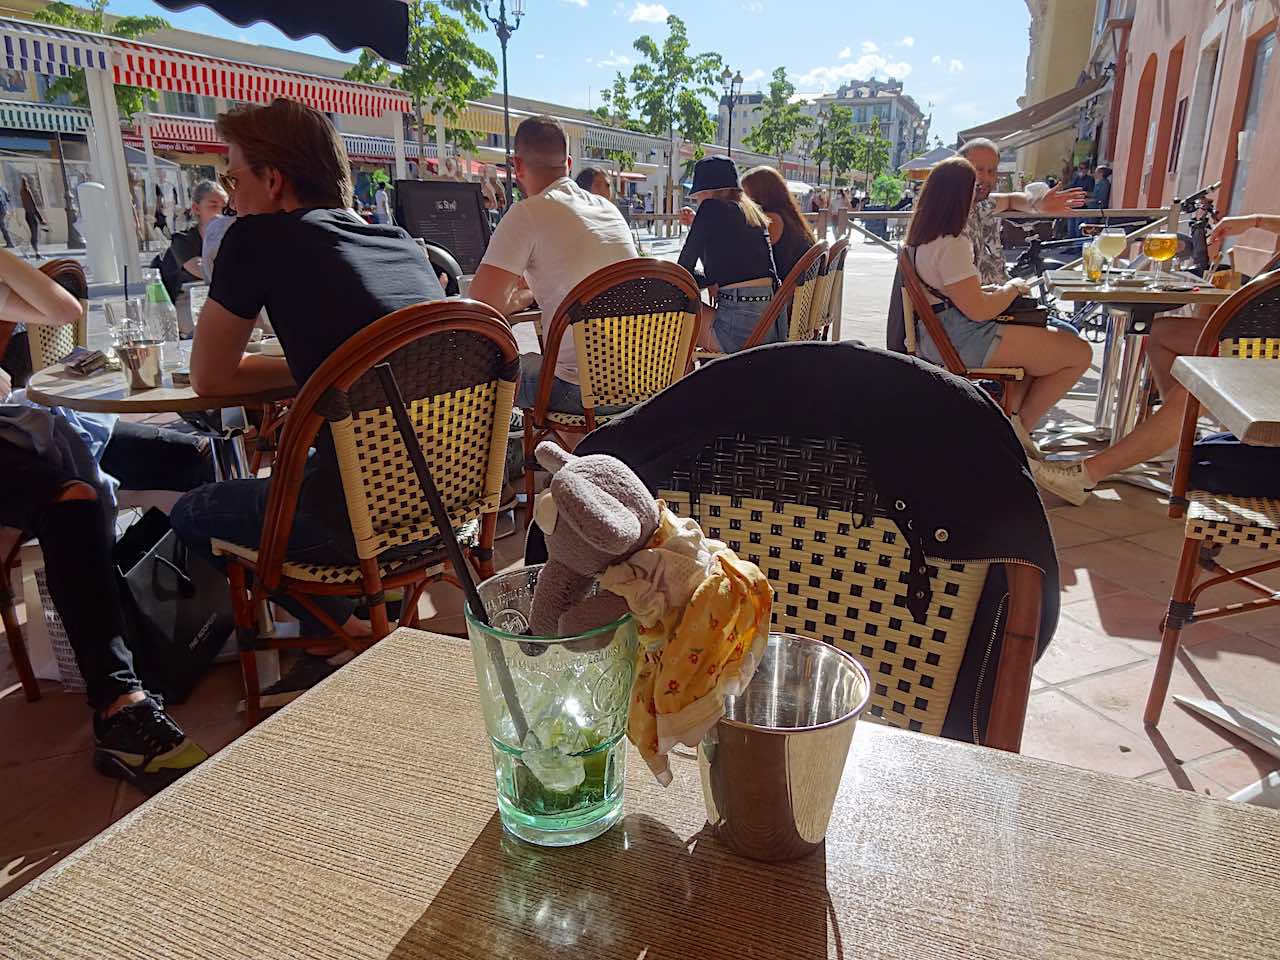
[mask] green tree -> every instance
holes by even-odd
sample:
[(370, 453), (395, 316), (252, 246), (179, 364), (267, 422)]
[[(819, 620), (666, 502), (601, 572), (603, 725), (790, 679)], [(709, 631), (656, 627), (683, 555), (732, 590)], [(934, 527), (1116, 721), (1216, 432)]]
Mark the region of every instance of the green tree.
[(891, 142), (882, 137), (878, 116), (872, 119), (866, 132), (858, 140), (856, 163), (865, 171), (865, 184), (867, 193), (871, 194), (871, 186), (875, 179), (889, 165), (891, 146)]
[(825, 141), (822, 146), (822, 158), (826, 160), (831, 168), (833, 179), (840, 177), (846, 172), (854, 168), (859, 161), (859, 141), (853, 127), (852, 109), (838, 105), (832, 105), (828, 117)]
[[(90, 0), (88, 9), (76, 7), (64, 2), (53, 2), (34, 13), (34, 20), (44, 23), (127, 39), (138, 39), (170, 25), (165, 19), (157, 16), (129, 16), (114, 18), (109, 25), (106, 21), (107, 0)], [(66, 94), (74, 105), (88, 106), (89, 102), (84, 68), (74, 70), (67, 76), (57, 78), (46, 87), (45, 96), (50, 101)], [(145, 88), (117, 85), (114, 90), (120, 117), (127, 119), (144, 110), (147, 96), (158, 96), (155, 92)]]
[(906, 188), (906, 182), (904, 178), (882, 173), (875, 178), (868, 193), (873, 203), (887, 206), (891, 206), (899, 201)]
[(457, 120), (469, 101), (485, 97), (493, 88), (497, 64), (492, 55), (473, 40), (471, 34), (487, 29), (479, 0), (409, 0), (409, 60), (398, 73), (393, 73), (389, 65), (369, 50), (363, 51), (358, 61), (344, 76), (356, 82), (391, 85), (406, 92), (412, 98), (419, 151), (421, 157), (425, 123), (424, 110), (446, 118), (446, 138), (464, 150), (474, 150), (477, 144), (471, 131), (448, 123)]
[[(691, 53), (686, 26), (679, 17), (670, 14), (666, 21), (669, 33), (660, 47), (650, 35), (642, 35), (632, 44), (644, 59), (632, 68), (630, 81), (634, 94), (633, 103), (641, 118), (643, 130), (653, 135), (668, 137), (673, 158), (676, 133), (697, 147), (713, 137), (715, 127), (705, 103), (714, 96), (714, 84), (723, 63), (717, 53)], [(671, 192), (668, 188), (666, 202), (670, 203)]]
[(812, 126), (812, 119), (804, 113), (801, 105), (792, 101), (795, 91), (794, 85), (787, 79), (785, 67), (778, 67), (773, 73), (768, 95), (761, 105), (762, 115), (760, 120), (746, 137), (746, 144), (752, 149), (760, 153), (776, 156), (781, 164), (784, 154), (792, 150), (798, 137)]
[(633, 101), (628, 90), (628, 80), (618, 71), (610, 88), (601, 91), (600, 95), (603, 105), (592, 111), (600, 121), (615, 128), (639, 131), (644, 130), (644, 125), (633, 116)]

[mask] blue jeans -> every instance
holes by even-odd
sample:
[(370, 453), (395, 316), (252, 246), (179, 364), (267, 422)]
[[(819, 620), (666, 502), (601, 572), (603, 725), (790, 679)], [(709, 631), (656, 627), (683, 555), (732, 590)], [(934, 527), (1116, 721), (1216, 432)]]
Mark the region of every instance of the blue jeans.
[[(720, 289), (717, 296), (716, 315), (712, 327), (712, 331), (720, 348), (728, 354), (742, 350), (770, 305), (771, 298), (768, 286)], [(773, 327), (762, 339), (761, 344), (782, 342), (787, 339), (789, 324), (786, 310), (778, 317)]]
[[(213, 556), (210, 540), (215, 538), (258, 549), (266, 512), (269, 481), (263, 478), (230, 480), (202, 485), (181, 497), (170, 512), (170, 524), (184, 544), (221, 564), (224, 559)], [(286, 554), (289, 560), (301, 563), (332, 565), (353, 565), (358, 563), (350, 530), (340, 530), (331, 518), (323, 519), (307, 512), (300, 505), (294, 517)], [(309, 599), (341, 626), (358, 606), (356, 598), (316, 596)], [(303, 605), (286, 597), (274, 598), (301, 622), (304, 635), (328, 632)]]
[[(536, 405), (543, 356), (539, 353), (521, 354), (521, 379), (514, 403), (516, 408), (532, 411)], [(568, 414), (585, 415), (580, 386), (554, 376), (548, 406), (549, 410)], [(595, 408), (596, 415), (610, 415), (620, 413), (629, 408), (625, 405), (616, 406), (602, 405)]]

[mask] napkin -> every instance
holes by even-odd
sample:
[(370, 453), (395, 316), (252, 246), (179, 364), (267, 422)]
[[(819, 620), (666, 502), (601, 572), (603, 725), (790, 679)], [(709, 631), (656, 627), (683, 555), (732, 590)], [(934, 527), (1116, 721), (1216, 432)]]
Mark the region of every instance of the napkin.
[(624, 598), (639, 625), (639, 662), (629, 715), (628, 736), (662, 785), (672, 780), (667, 754), (677, 743), (696, 747), (724, 713), (724, 698), (742, 693), (753, 675), (767, 643), (773, 588), (756, 565), (740, 558), (721, 541), (707, 538), (694, 520), (678, 518), (659, 500), (660, 524), (649, 544), (627, 559), (606, 569), (600, 579), (600, 587)]

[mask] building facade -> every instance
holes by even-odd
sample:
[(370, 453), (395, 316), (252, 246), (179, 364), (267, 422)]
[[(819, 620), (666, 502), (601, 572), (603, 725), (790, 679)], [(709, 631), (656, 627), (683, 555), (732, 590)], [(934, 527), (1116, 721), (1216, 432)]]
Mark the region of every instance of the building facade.
[[(1031, 17), (1030, 22), (1025, 94), (1018, 104), (1023, 107), (1041, 102), (1075, 88), (1089, 64), (1094, 34), (1096, 6), (1103, 0), (1026, 0)], [(1065, 170), (1076, 163), (1090, 158), (1094, 152), (1094, 141), (1089, 133), (1082, 137), (1079, 130), (1066, 129), (1045, 137), (1020, 148), (1017, 153), (1016, 168), (1031, 179), (1042, 179), (1048, 175), (1063, 177)]]
[[(1120, 10), (1103, 10), (1097, 19), (1101, 29), (1115, 38), (1114, 136), (1116, 168), (1113, 195), (1125, 206), (1160, 207), (1218, 181), (1216, 205), (1220, 213), (1239, 214), (1277, 211), (1277, 184), (1280, 180), (1280, 66), (1275, 65), (1280, 5), (1273, 0), (1197, 0), (1193, 3), (1166, 3), (1161, 0), (1135, 0), (1131, 3), (1100, 1), (1102, 6)], [(1275, 238), (1255, 230), (1240, 237), (1236, 245), (1238, 268), (1250, 274), (1260, 269), (1275, 248)]]
[[(747, 137), (763, 117), (762, 106), (766, 95), (759, 92), (736, 95), (732, 115), (732, 135), (731, 142), (734, 147), (745, 146)], [(729, 143), (730, 121), (729, 98), (722, 96), (718, 105), (716, 145), (728, 147)]]
[(904, 93), (902, 81), (892, 79), (885, 81), (872, 79), (842, 85), (834, 95), (820, 95), (805, 103), (805, 112), (814, 117), (836, 105), (849, 108), (852, 113), (853, 129), (858, 133), (866, 133), (874, 120), (878, 120), (881, 136), (891, 144), (888, 168), (893, 170), (921, 151), (927, 150), (930, 120), (911, 96)]

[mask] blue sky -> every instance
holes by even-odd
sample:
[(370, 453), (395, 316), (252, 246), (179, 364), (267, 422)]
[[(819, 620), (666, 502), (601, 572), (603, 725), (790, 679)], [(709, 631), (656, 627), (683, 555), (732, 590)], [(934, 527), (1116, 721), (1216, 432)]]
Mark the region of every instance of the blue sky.
[[(580, 107), (599, 106), (599, 91), (611, 82), (616, 70), (628, 74), (636, 56), (632, 43), (639, 35), (665, 36), (665, 16), (669, 11), (685, 19), (694, 51), (716, 51), (748, 80), (745, 90), (766, 89), (771, 70), (783, 65), (801, 92), (832, 90), (843, 80), (896, 76), (927, 113), (932, 102), (933, 131), (950, 143), (956, 131), (1011, 112), (1024, 89), (1029, 16), (1025, 0), (984, 0), (977, 4), (946, 0), (871, 3), (816, 0), (788, 3), (783, 0), (673, 0), (651, 3), (635, 0), (526, 0), (527, 15), (509, 45), (511, 93)], [(270, 26), (235, 27), (201, 7), (173, 14), (146, 0), (114, 0), (111, 13), (157, 13), (177, 27), (272, 46), (290, 47), (321, 55), (355, 59), (316, 37), (293, 42)], [(490, 31), (481, 39), (497, 56), (498, 42)]]

